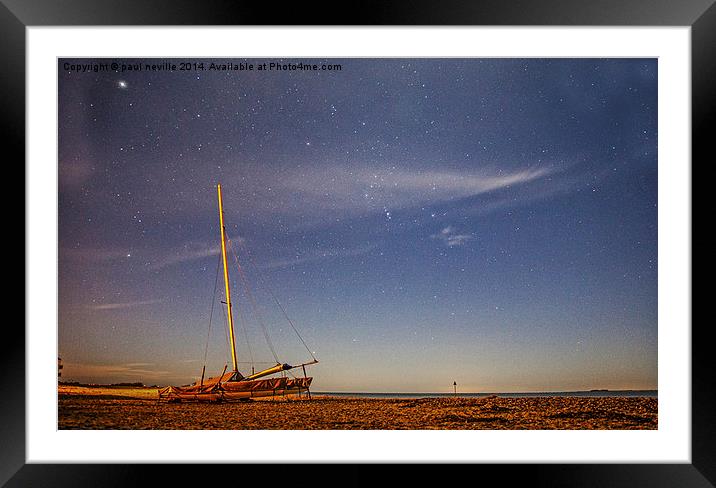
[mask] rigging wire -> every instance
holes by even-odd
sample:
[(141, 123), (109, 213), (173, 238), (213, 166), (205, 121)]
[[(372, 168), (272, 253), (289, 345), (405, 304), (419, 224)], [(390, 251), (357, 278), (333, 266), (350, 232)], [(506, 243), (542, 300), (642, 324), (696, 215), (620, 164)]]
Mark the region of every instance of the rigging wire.
[[(235, 309), (232, 306), (232, 312), (235, 311), (237, 318), (238, 322), (241, 323), (245, 338), (249, 355), (251, 361), (252, 371), (254, 368), (254, 363), (255, 363), (250, 341), (249, 342), (246, 326), (246, 322), (241, 314), (240, 307), (238, 307)], [(228, 324), (228, 316), (225, 308), (225, 314), (226, 320), (225, 327), (227, 346), (227, 358), (231, 359), (230, 349), (230, 334)]]
[(240, 321), (241, 322), (245, 340), (250, 358), (250, 362), (252, 371), (252, 375), (255, 371), (255, 367), (256, 361), (255, 363), (251, 345), (249, 339), (248, 334), (246, 326), (246, 320), (243, 319), (240, 312), (238, 312)]
[(245, 341), (246, 343), (250, 359), (251, 369), (253, 374), (255, 370), (255, 366), (256, 362), (255, 362), (250, 341), (249, 338), (247, 329), (246, 324), (247, 322), (242, 315), (239, 307), (237, 307), (237, 313), (240, 324), (241, 323)]
[(248, 249), (239, 240), (239, 245), (245, 252), (251, 265), (259, 278), (259, 282), (263, 287), (271, 296), (277, 305), (303, 345), (313, 360), (317, 361), (315, 356), (306, 343), (298, 331), (292, 320), (290, 318), (282, 305), (276, 296), (264, 281), (264, 280)]
[[(226, 357), (230, 360), (232, 356), (230, 350), (231, 346), (230, 341), (229, 320), (227, 308), (224, 308), (224, 316), (225, 320), (224, 325), (226, 348)], [(248, 337), (244, 320), (241, 314), (240, 310), (235, 310), (239, 321), (242, 325), (249, 355), (251, 361), (252, 371), (255, 369), (254, 364), (254, 359), (252, 349)], [(217, 274), (215, 279), (214, 292), (212, 303), (212, 310), (211, 314), (213, 315), (213, 310), (216, 298), (216, 292), (221, 261), (222, 261), (220, 253), (217, 265)], [(205, 352), (204, 364), (205, 363), (208, 349), (208, 337)], [(221, 303), (228, 303), (228, 297), (224, 297), (226, 301)], [(210, 319), (210, 327), (211, 325), (211, 317)]]
[(238, 257), (232, 243), (231, 239), (227, 239), (229, 243), (229, 247), (235, 260), (247, 297), (248, 297), (255, 315), (262, 328), (263, 333), (269, 348), (277, 363), (281, 363), (268, 333), (268, 330), (259, 311), (258, 305), (252, 293), (248, 284), (248, 281), (238, 260)]
[(221, 257), (220, 254), (218, 259), (217, 264), (215, 280), (213, 294), (212, 292), (211, 308), (209, 320), (209, 325), (207, 334), (207, 338), (205, 348), (203, 363), (204, 369), (206, 366), (208, 351), (211, 329), (214, 310), (216, 299), (216, 292), (218, 284), (218, 279), (221, 261)]
[(229, 323), (228, 313), (226, 307), (221, 307), (223, 308), (225, 321), (224, 322), (224, 328), (225, 336), (224, 336), (226, 344), (226, 354), (225, 358), (229, 361), (231, 360), (230, 341), (230, 335), (228, 321)]

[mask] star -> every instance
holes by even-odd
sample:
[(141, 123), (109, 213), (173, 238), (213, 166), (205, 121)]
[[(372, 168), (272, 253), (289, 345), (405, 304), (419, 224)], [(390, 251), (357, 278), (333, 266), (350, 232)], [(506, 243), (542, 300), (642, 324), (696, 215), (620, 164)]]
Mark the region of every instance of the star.
[(119, 80), (117, 84), (120, 89), (127, 89), (128, 85), (128, 83), (124, 80)]

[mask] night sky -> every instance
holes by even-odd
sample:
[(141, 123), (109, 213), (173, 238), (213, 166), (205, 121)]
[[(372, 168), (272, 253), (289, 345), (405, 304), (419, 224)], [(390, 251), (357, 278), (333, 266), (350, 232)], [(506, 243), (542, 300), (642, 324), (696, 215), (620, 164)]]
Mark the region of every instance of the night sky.
[[(341, 71), (209, 71), (209, 63), (272, 62), (276, 59), (204, 60), (204, 71), (73, 72), (64, 63), (161, 62), (165, 60), (59, 60), (59, 243), (59, 354), (64, 361), (63, 379), (87, 382), (136, 382), (183, 385), (200, 376), (208, 339), (207, 373), (215, 375), (229, 363), (221, 275), (214, 295), (220, 244), (216, 184), (222, 183), (227, 231), (257, 305), (255, 310), (230, 252), (239, 368), (244, 373), (275, 363), (262, 324), (281, 362), (299, 363), (311, 360), (310, 349), (321, 363), (310, 368), (315, 391), (451, 392), (454, 380), (461, 392), (490, 392), (657, 388), (657, 61), (653, 59), (355, 59), (289, 60), (341, 65)], [(305, 348), (268, 293), (277, 296), (310, 350)]]

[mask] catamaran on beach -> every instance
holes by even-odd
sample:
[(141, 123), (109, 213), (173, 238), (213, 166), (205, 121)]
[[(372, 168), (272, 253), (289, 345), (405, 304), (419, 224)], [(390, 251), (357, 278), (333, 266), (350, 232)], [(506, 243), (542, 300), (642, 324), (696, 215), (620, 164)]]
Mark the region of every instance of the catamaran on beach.
[[(239, 371), (236, 350), (228, 264), (227, 259), (227, 249), (230, 242), (227, 236), (224, 221), (223, 201), (221, 185), (217, 184), (217, 188), (221, 241), (221, 254), (225, 295), (226, 314), (228, 324), (232, 369), (227, 371), (228, 365), (224, 367), (224, 371), (218, 376), (205, 379), (206, 363), (203, 367), (200, 381), (185, 387), (167, 386), (159, 391), (159, 399), (171, 402), (196, 401), (213, 402), (236, 400), (248, 400), (252, 398), (282, 395), (307, 393), (310, 399), (310, 386), (313, 378), (307, 376), (305, 367), (319, 362), (310, 350), (306, 348), (312, 359), (299, 365), (292, 365), (280, 362), (272, 348), (277, 361), (275, 365), (261, 371), (245, 376)], [(286, 372), (295, 368), (301, 368), (304, 377), (288, 377)], [(304, 345), (303, 340), (290, 319), (282, 308), (285, 317)], [(237, 258), (236, 262), (239, 273), (243, 273)], [(277, 374), (281, 376), (269, 377)]]

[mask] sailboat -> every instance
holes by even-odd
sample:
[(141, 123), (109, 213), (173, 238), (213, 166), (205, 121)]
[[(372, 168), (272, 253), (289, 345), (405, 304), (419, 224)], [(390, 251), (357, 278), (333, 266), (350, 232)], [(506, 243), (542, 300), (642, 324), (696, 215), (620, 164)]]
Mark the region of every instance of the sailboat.
[[(245, 376), (239, 371), (236, 350), (227, 254), (227, 239), (225, 226), (221, 185), (217, 184), (219, 218), (221, 239), (221, 258), (223, 265), (223, 275), (226, 311), (228, 326), (231, 357), (233, 369), (227, 372), (228, 364), (219, 376), (204, 379), (206, 363), (202, 369), (201, 380), (190, 385), (181, 387), (169, 386), (159, 390), (159, 399), (171, 402), (196, 401), (214, 402), (238, 400), (246, 401), (256, 397), (272, 397), (306, 393), (310, 400), (310, 388), (313, 378), (306, 375), (306, 366), (319, 363), (312, 352), (306, 347), (313, 360), (297, 365), (279, 362), (268, 368)], [(303, 373), (302, 377), (290, 377), (284, 372), (301, 367)]]

